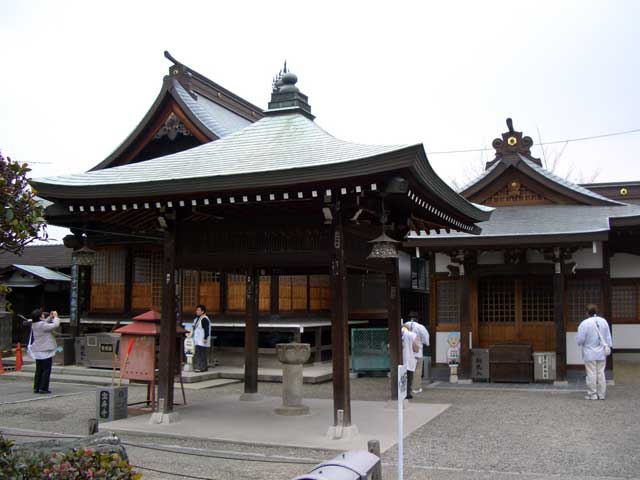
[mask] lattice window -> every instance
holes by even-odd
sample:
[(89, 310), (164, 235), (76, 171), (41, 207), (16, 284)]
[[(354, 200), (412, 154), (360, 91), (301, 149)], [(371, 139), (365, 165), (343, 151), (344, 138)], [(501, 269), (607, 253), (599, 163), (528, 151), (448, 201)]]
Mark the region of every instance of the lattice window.
[(603, 297), (602, 288), (602, 283), (600, 279), (568, 279), (567, 286), (567, 322), (578, 323), (586, 317), (586, 306), (589, 304), (595, 304), (602, 308), (602, 301)]
[(553, 283), (545, 279), (526, 279), (522, 281), (522, 322), (554, 322), (554, 310)]
[(269, 312), (271, 305), (271, 277), (267, 275), (261, 275), (259, 281), (259, 312)]
[(197, 304), (199, 304), (198, 283), (198, 271), (194, 270), (181, 270), (181, 299), (182, 311), (189, 313), (194, 311)]
[(547, 203), (544, 197), (538, 193), (533, 191), (516, 181), (512, 181), (502, 189), (492, 195), (485, 203), (488, 205), (503, 205), (526, 204), (534, 204)]
[(106, 248), (97, 250), (95, 263), (92, 269), (92, 283), (90, 303), (90, 310), (95, 311), (123, 312), (124, 308), (124, 287), (126, 252), (124, 248)]
[(436, 289), (437, 293), (437, 324), (454, 324), (459, 322), (459, 296), (460, 280), (438, 280)]
[(330, 278), (329, 275), (309, 275), (310, 289), (310, 309), (313, 311), (326, 311), (330, 310), (331, 306)]
[(92, 284), (124, 284), (125, 272), (125, 262), (126, 252), (124, 249), (109, 248), (96, 250), (96, 260), (92, 270)]
[(480, 282), (479, 295), (479, 321), (490, 323), (510, 323), (515, 322), (516, 313), (515, 304), (515, 282), (511, 279), (487, 279)]
[(615, 284), (611, 286), (612, 310), (612, 322), (636, 322), (638, 319), (638, 285), (634, 283), (628, 284)]
[(163, 255), (161, 251), (151, 251), (151, 277), (152, 293), (151, 297), (152, 301), (152, 308), (157, 311), (161, 311), (162, 305), (162, 288), (163, 266)]
[(199, 296), (197, 303), (202, 304), (206, 307), (208, 313), (216, 313), (220, 311), (220, 274), (216, 272), (206, 271), (200, 271), (199, 286), (198, 290)]
[(307, 311), (307, 275), (293, 275), (291, 276), (279, 276), (279, 308), (280, 312), (295, 311)]
[(231, 274), (227, 276), (227, 309), (231, 311), (245, 312), (246, 308), (246, 275)]

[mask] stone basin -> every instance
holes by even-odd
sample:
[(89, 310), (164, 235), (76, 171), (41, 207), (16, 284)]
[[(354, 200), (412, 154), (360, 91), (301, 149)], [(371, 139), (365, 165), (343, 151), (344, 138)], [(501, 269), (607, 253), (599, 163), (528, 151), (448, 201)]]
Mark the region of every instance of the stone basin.
[(304, 364), (310, 357), (311, 350), (310, 348), (310, 344), (306, 343), (300, 343), (292, 342), (290, 343), (282, 343), (276, 344), (277, 355), (280, 362), (284, 364), (293, 364), (291, 365)]

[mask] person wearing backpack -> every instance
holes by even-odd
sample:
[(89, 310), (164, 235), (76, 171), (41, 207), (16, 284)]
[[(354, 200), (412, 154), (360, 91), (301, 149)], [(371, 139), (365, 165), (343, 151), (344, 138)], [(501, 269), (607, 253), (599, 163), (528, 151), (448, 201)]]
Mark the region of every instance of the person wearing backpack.
[(590, 303), (587, 307), (587, 318), (582, 321), (579, 326), (576, 337), (577, 345), (582, 348), (582, 356), (585, 364), (586, 374), (587, 395), (585, 397), (586, 400), (604, 400), (606, 397), (606, 380), (605, 375), (606, 357), (611, 353), (612, 343), (612, 339), (610, 329), (606, 320), (598, 315), (598, 306)]

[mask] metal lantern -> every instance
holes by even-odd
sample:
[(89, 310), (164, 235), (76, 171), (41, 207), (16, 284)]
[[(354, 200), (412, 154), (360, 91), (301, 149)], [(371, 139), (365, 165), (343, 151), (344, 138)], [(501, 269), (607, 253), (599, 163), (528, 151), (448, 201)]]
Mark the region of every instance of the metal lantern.
[(399, 242), (388, 236), (383, 232), (380, 236), (368, 242), (372, 244), (371, 252), (367, 258), (372, 259), (397, 258), (399, 256), (398, 247)]
[(81, 248), (73, 252), (73, 257), (75, 257), (75, 263), (80, 266), (90, 266), (95, 264), (96, 252), (85, 245)]

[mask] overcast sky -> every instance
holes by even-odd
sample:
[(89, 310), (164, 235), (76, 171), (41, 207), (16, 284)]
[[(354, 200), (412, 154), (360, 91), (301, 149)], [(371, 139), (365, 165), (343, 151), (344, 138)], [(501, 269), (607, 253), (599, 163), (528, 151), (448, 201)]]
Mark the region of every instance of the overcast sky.
[[(515, 128), (545, 142), (639, 128), (640, 1), (546, 1), (337, 2), (149, 1), (51, 1), (47, 2), (0, 0), (0, 150), (19, 161), (50, 163), (33, 164), (34, 177), (84, 171), (102, 160), (123, 141), (152, 105), (170, 64), (162, 55), (165, 48), (180, 61), (258, 106), (267, 107), (272, 79), (285, 58), (299, 78), (298, 86), (308, 96), (317, 122), (335, 136), (352, 141), (378, 144), (423, 143), (427, 152), (490, 147), (492, 140), (506, 129), (505, 117), (513, 117)], [(588, 180), (598, 171), (597, 181), (640, 180), (640, 133), (568, 144), (562, 154), (561, 174), (571, 168)], [(463, 183), (492, 152), (451, 155), (429, 154), (430, 162), (443, 178)], [(548, 159), (558, 154), (564, 145), (546, 147)], [(538, 146), (533, 154), (543, 156)]]

